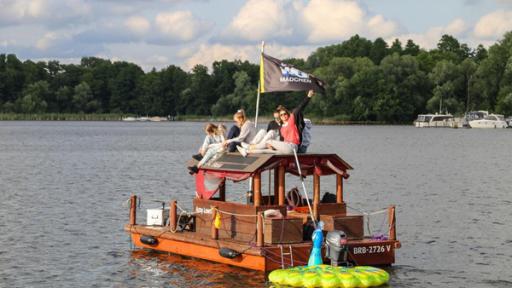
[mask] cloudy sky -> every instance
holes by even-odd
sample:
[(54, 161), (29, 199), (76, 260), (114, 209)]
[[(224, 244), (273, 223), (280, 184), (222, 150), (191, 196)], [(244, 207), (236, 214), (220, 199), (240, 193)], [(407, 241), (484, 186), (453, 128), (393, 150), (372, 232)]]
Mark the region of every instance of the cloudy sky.
[(33, 0), (0, 0), (0, 53), (15, 53), (20, 59), (45, 60), (55, 59), (65, 63), (78, 63), (82, 56), (94, 56), (137, 63), (146, 70), (155, 67), (159, 69), (172, 64), (180, 66), (187, 70), (197, 64), (210, 65), (214, 60), (229, 59), (257, 60), (261, 41), (266, 41), (265, 52), (279, 58), (299, 57), (305, 58), (318, 47), (341, 42), (356, 34), (372, 40), (380, 36), (390, 43), (395, 37), (404, 41), (412, 39), (423, 48), (433, 48), (443, 34), (449, 34), (472, 47), (482, 44), (487, 46), (502, 38), (504, 33), (512, 29), (512, 0), (302, 0)]

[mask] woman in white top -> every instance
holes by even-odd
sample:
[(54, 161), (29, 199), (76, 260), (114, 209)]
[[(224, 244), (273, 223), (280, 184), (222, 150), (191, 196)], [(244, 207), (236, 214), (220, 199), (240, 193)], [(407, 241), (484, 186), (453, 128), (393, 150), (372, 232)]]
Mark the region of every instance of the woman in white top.
[(236, 123), (236, 125), (240, 127), (240, 133), (237, 137), (230, 139), (226, 140), (223, 142), (225, 146), (233, 142), (237, 142), (250, 143), (256, 135), (256, 129), (253, 123), (247, 118), (243, 109), (240, 109), (234, 114), (233, 119)]
[(188, 167), (190, 175), (198, 172), (198, 168), (202, 166), (216, 156), (222, 154), (225, 150), (223, 142), (225, 141), (225, 133), (226, 129), (223, 124), (216, 125), (209, 122), (205, 128), (205, 132), (207, 135), (205, 138), (204, 142), (199, 151), (201, 153), (202, 157), (197, 165)]
[(208, 149), (211, 144), (220, 143), (221, 143), (225, 140), (223, 136), (224, 135), (220, 135), (217, 133), (218, 127), (218, 126), (212, 123), (208, 123), (205, 127), (204, 131), (205, 131), (206, 135), (203, 143), (199, 150), (199, 153), (203, 156), (205, 155)]

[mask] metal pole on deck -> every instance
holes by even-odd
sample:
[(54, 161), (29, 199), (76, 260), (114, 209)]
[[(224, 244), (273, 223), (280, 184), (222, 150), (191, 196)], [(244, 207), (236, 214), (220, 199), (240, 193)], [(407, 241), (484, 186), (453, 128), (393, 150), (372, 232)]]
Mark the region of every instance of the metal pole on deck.
[[(261, 77), (259, 77), (258, 83), (257, 100), (256, 106), (255, 123), (255, 127), (257, 127), (258, 120), (259, 106), (260, 99), (261, 81)], [(261, 45), (260, 60), (262, 56), (262, 55), (264, 51), (264, 47), (265, 43), (266, 42), (262, 41)], [(260, 72), (261, 70), (261, 61), (260, 63)]]
[(305, 194), (306, 200), (309, 210), (315, 228), (316, 230), (316, 220), (310, 203), (304, 181), (303, 179), (301, 170), (300, 165), (297, 154), (295, 149), (293, 149), (293, 152), (295, 157), (296, 163), (301, 181), (303, 189), (303, 193)]
[[(257, 128), (258, 119), (259, 107), (260, 97), (261, 81), (261, 77), (259, 77), (258, 84), (257, 99), (255, 117), (255, 128)], [(260, 58), (261, 58), (264, 51), (264, 41), (262, 41), (261, 46)], [(252, 177), (249, 182), (249, 191), (252, 191)], [(260, 65), (260, 69), (261, 71), (261, 67)], [(261, 63), (260, 64), (261, 66)]]

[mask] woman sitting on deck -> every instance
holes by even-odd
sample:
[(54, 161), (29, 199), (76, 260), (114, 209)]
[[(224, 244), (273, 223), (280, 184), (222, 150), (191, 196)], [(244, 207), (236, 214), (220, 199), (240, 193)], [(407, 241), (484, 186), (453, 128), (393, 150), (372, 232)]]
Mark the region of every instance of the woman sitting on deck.
[(223, 143), (225, 140), (225, 133), (226, 129), (223, 124), (217, 125), (210, 123), (205, 127), (206, 136), (203, 144), (200, 149), (200, 154), (203, 155), (196, 167), (194, 166), (188, 167), (190, 175), (198, 172), (198, 168), (202, 166), (215, 156), (224, 152), (225, 151), (225, 147)]
[(236, 137), (223, 141), (223, 144), (227, 147), (230, 143), (237, 142), (242, 142), (249, 143), (253, 140), (256, 135), (256, 129), (252, 122), (247, 118), (243, 109), (240, 109), (234, 114), (233, 119), (236, 123), (239, 128), (240, 126), (240, 134)]
[(314, 94), (314, 90), (310, 90), (308, 93), (306, 98), (290, 113), (285, 107), (280, 105), (277, 109), (282, 122), (280, 133), (284, 141), (276, 140), (275, 131), (271, 130), (265, 134), (265, 130), (261, 130), (250, 144), (241, 143), (242, 146), (237, 146), (237, 148), (244, 157), (249, 153), (263, 153), (286, 154), (291, 154), (294, 150), (296, 151), (301, 142), (301, 136), (302, 126), (304, 122), (302, 112), (307, 105)]

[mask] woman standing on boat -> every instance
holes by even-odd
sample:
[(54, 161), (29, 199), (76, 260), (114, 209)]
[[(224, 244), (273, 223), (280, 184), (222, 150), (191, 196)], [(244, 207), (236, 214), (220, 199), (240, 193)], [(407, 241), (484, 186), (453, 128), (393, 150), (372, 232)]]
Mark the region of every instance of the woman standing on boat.
[(227, 147), (230, 143), (237, 142), (241, 142), (250, 143), (256, 135), (256, 129), (252, 122), (247, 118), (243, 109), (240, 109), (234, 114), (233, 119), (238, 127), (240, 127), (240, 133), (237, 137), (226, 140), (222, 143)]
[(298, 147), (301, 143), (301, 132), (304, 126), (303, 110), (307, 105), (311, 98), (315, 94), (313, 90), (310, 90), (304, 100), (291, 112), (281, 105), (276, 109), (279, 113), (279, 116), (282, 123), (280, 130), (280, 133), (283, 141), (276, 140), (272, 140), (273, 136), (271, 131), (261, 137), (261, 133), (256, 137), (256, 141), (252, 142), (251, 145), (242, 143), (242, 146), (238, 146), (237, 148), (242, 155), (245, 156), (249, 153), (266, 153), (289, 154), (293, 153), (294, 149), (296, 152)]

